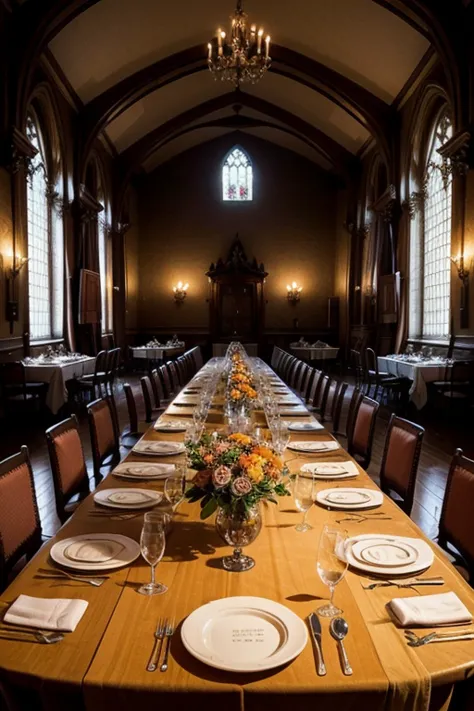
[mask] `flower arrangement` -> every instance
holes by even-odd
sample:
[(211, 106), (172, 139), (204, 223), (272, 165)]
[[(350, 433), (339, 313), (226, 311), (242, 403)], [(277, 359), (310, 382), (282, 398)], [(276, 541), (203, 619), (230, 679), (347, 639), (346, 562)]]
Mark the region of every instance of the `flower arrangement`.
[(290, 495), (282, 479), (289, 473), (287, 467), (271, 446), (263, 445), (248, 435), (236, 433), (227, 436), (214, 433), (212, 435), (205, 433), (197, 443), (186, 442), (191, 467), (198, 470), (193, 481), (193, 485), (186, 493), (186, 498), (191, 502), (201, 501), (201, 519), (206, 519), (219, 507), (231, 515), (243, 515), (262, 499), (276, 503), (275, 496), (283, 496)]
[(232, 363), (229, 378), (229, 383), (228, 397), (233, 404), (242, 404), (247, 405), (250, 401), (254, 401), (257, 397), (257, 393), (253, 386), (253, 381), (251, 373), (240, 352), (235, 352), (230, 359)]

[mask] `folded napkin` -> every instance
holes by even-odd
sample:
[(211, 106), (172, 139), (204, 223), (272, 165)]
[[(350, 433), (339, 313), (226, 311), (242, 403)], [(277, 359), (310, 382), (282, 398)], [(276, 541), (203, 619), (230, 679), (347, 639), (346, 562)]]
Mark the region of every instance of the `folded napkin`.
[(472, 621), (472, 615), (454, 592), (428, 595), (422, 597), (396, 598), (389, 603), (389, 608), (402, 626), (409, 626), (414, 625), (432, 627), (439, 625), (449, 625)]
[(3, 618), (6, 623), (37, 628), (47, 630), (73, 632), (80, 621), (88, 605), (87, 601), (79, 599), (42, 599), (21, 594), (11, 606)]

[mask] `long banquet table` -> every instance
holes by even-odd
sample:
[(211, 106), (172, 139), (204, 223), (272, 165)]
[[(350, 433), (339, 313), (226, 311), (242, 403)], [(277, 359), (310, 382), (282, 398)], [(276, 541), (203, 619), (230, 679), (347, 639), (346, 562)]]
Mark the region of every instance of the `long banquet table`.
[[(115, 571), (100, 589), (65, 581), (34, 578), (39, 568), (51, 565), (48, 552), (54, 542), (78, 533), (115, 532), (139, 539), (143, 516), (119, 521), (106, 517), (93, 517), (97, 508), (90, 495), (52, 541), (46, 544), (0, 598), (5, 608), (21, 593), (44, 597), (83, 598), (90, 604), (77, 629), (58, 644), (48, 646), (2, 639), (0, 630), (0, 695), (9, 710), (98, 711), (105, 708), (122, 711), (135, 707), (179, 711), (205, 707), (210, 711), (261, 711), (265, 709), (371, 711), (447, 710), (453, 691), (469, 695), (474, 664), (474, 641), (453, 642), (417, 648), (408, 648), (402, 630), (392, 623), (385, 606), (394, 597), (417, 595), (413, 590), (386, 588), (366, 592), (361, 585), (368, 579), (350, 569), (336, 589), (335, 601), (342, 609), (350, 629), (345, 646), (354, 671), (350, 678), (342, 675), (336, 645), (328, 633), (328, 621), (322, 618), (323, 646), (328, 676), (317, 677), (312, 645), (309, 640), (301, 655), (288, 665), (273, 671), (241, 674), (218, 671), (194, 659), (185, 649), (180, 638), (181, 622), (196, 608), (217, 598), (238, 595), (258, 595), (283, 603), (304, 620), (328, 594), (316, 571), (317, 548), (322, 526), (341, 519), (341, 513), (314, 506), (307, 517), (314, 529), (304, 534), (294, 530), (301, 516), (289, 497), (264, 507), (264, 528), (249, 550), (257, 566), (242, 574), (223, 571), (219, 558), (231, 551), (216, 534), (212, 521), (200, 522), (198, 504), (180, 503), (163, 560), (157, 568), (157, 579), (169, 586), (166, 594), (149, 598), (136, 593), (137, 587), (149, 578), (149, 568), (140, 557), (132, 566)], [(386, 497), (382, 509), (392, 520), (343, 524), (351, 534), (382, 532), (426, 538), (417, 526)], [(159, 617), (175, 617), (179, 627), (172, 640), (168, 673), (149, 673), (145, 669), (153, 644), (153, 633)], [(455, 591), (470, 610), (474, 612), (474, 593), (432, 542), (436, 558), (427, 575), (442, 575), (446, 584), (434, 592)], [(291, 471), (296, 472), (310, 458), (287, 450), (285, 456)], [(316, 460), (347, 461), (348, 454), (343, 449), (310, 456)], [(377, 487), (360, 467), (358, 478), (345, 481), (343, 486)], [(184, 435), (159, 433), (150, 428), (145, 439), (181, 440)], [(130, 486), (127, 482), (109, 474), (99, 488)], [(162, 490), (162, 481), (138, 482), (133, 485)], [(311, 434), (317, 440), (333, 439), (326, 430)], [(219, 405), (216, 401), (211, 420), (218, 421)], [(421, 596), (433, 592), (432, 588), (419, 588)], [(307, 434), (292, 434), (292, 439), (308, 439)], [(329, 486), (323, 481), (316, 484), (318, 490)], [(145, 459), (130, 453), (128, 460)], [(455, 710), (465, 708), (457, 698)], [(177, 461), (175, 456), (158, 461)], [(180, 418), (187, 416), (176, 406)]]

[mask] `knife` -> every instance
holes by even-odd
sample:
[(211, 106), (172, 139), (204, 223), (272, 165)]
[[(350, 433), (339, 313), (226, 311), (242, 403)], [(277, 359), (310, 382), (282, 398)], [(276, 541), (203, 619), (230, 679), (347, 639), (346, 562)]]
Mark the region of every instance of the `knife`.
[(309, 620), (312, 636), (317, 654), (317, 672), (319, 676), (323, 676), (327, 674), (323, 657), (321, 641), (321, 625), (319, 619), (314, 612), (309, 615)]

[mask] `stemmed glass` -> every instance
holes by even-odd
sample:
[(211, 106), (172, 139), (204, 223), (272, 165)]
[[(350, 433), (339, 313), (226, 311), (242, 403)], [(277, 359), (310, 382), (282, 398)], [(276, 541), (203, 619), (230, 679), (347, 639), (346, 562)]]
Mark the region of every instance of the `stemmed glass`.
[(318, 609), (318, 615), (326, 617), (332, 617), (341, 614), (342, 610), (334, 606), (333, 601), (334, 592), (336, 586), (344, 576), (348, 566), (348, 562), (345, 553), (345, 549), (348, 537), (347, 531), (343, 529), (335, 528), (325, 525), (321, 534), (317, 560), (317, 571), (322, 581), (329, 587), (330, 593), (330, 600), (328, 604)]
[(164, 520), (162, 515), (151, 512), (144, 514), (144, 521), (141, 533), (140, 542), (141, 553), (144, 559), (151, 567), (151, 581), (141, 586), (137, 591), (141, 594), (150, 596), (165, 593), (168, 589), (165, 585), (155, 582), (155, 568), (162, 558), (165, 550), (165, 539)]
[(295, 504), (297, 509), (304, 514), (302, 522), (296, 525), (296, 530), (300, 532), (304, 532), (312, 529), (312, 526), (306, 522), (306, 517), (309, 510), (313, 506), (314, 486), (314, 481), (312, 475), (307, 475), (297, 474), (295, 478), (293, 490)]
[(174, 512), (184, 497), (185, 489), (185, 476), (181, 473), (168, 477), (165, 482), (164, 490), (166, 498), (171, 505)]

